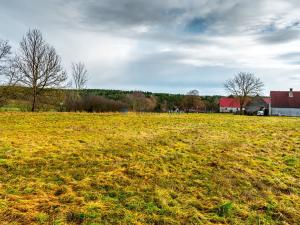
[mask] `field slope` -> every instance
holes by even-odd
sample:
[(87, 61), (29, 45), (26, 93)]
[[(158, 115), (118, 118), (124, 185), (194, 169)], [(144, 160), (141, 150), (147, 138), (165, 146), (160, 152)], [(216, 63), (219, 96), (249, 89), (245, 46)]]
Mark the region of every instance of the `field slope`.
[(299, 224), (300, 218), (300, 118), (253, 117), (211, 114), (213, 115), (128, 114), (40, 113), (0, 113), (0, 224), (230, 224)]

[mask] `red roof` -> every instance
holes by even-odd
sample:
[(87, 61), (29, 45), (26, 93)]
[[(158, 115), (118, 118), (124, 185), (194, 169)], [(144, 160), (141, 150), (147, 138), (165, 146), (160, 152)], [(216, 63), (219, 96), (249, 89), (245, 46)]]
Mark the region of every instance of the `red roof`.
[(293, 91), (293, 97), (289, 97), (289, 91), (271, 91), (270, 95), (271, 97), (271, 106), (277, 108), (300, 108), (300, 91)]
[(222, 97), (219, 102), (220, 106), (220, 107), (235, 108), (240, 108), (240, 106), (239, 99), (235, 98), (226, 97)]
[(266, 102), (264, 103), (270, 104), (271, 102), (271, 98), (269, 97), (265, 97), (262, 99)]

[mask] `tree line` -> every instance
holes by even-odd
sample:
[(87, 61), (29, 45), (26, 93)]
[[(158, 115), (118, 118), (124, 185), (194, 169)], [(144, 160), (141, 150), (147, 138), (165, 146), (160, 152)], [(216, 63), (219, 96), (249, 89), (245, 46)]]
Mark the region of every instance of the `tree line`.
[[(47, 43), (42, 34), (39, 30), (35, 29), (28, 31), (19, 43), (18, 51), (13, 55), (8, 41), (0, 40), (0, 73), (4, 82), (0, 88), (0, 106), (10, 99), (19, 99), (30, 103), (28, 110), (33, 111), (48, 109), (43, 106), (53, 105), (58, 111), (80, 111), (95, 112), (118, 111), (159, 112), (166, 112), (171, 111), (178, 112), (182, 111), (187, 112), (214, 112), (218, 111), (218, 101), (220, 96), (200, 96), (199, 91), (195, 90), (189, 91), (186, 95), (158, 94), (149, 92), (133, 91), (97, 90), (86, 89), (87, 82), (89, 78), (87, 69), (83, 62), (72, 63), (71, 81), (62, 65), (62, 62), (54, 47)], [(260, 92), (263, 86), (262, 82), (252, 74), (246, 73), (240, 73), (233, 79), (226, 82), (225, 87), (229, 94), (236, 96), (240, 99), (241, 109), (244, 104), (247, 96), (256, 94)]]

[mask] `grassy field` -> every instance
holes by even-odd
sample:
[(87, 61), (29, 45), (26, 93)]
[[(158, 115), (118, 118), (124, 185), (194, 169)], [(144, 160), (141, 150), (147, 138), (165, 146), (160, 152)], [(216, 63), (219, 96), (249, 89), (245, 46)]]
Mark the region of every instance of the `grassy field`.
[(300, 118), (266, 117), (253, 117), (213, 114), (209, 115), (127, 114), (24, 113), (12, 112), (1, 112), (0, 117), (0, 224), (193, 224), (300, 224)]

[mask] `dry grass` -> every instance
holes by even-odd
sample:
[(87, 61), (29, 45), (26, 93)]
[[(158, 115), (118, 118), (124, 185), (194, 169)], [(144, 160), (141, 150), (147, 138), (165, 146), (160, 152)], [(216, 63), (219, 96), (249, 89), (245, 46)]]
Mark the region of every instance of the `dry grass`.
[(119, 114), (15, 113), (0, 113), (0, 224), (230, 224), (299, 224), (300, 217), (300, 118), (248, 117), (225, 115), (216, 115)]

